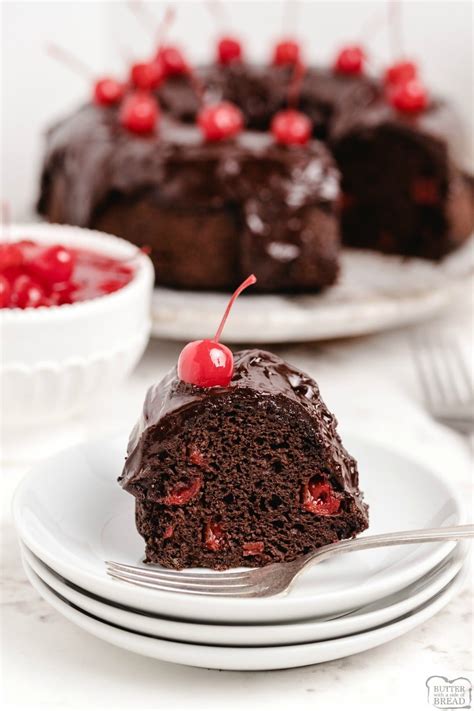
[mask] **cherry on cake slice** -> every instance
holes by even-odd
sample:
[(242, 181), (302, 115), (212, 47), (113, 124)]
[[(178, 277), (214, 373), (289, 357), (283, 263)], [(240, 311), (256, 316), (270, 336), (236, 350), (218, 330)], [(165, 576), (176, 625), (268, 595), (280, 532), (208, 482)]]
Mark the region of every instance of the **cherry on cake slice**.
[(214, 339), (192, 342), (183, 349), (178, 364), (160, 383), (151, 387), (146, 396), (142, 415), (131, 435), (126, 463), (119, 481), (122, 487), (136, 497), (136, 525), (146, 544), (146, 561), (172, 568), (202, 567), (224, 569), (240, 566), (262, 566), (273, 562), (288, 561), (328, 543), (354, 536), (368, 527), (368, 512), (359, 488), (356, 462), (346, 451), (336, 430), (336, 421), (322, 400), (315, 381), (274, 354), (258, 349), (240, 351), (234, 355), (219, 340), (225, 319), (236, 295), (256, 279), (250, 276), (234, 295)]

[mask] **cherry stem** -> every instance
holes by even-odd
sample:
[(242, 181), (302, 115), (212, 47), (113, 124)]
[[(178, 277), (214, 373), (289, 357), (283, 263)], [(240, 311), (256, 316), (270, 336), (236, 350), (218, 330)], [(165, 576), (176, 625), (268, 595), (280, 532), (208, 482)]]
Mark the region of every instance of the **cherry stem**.
[(386, 16), (386, 7), (381, 8), (377, 8), (367, 19), (363, 25), (359, 33), (360, 43), (364, 44), (370, 40), (368, 39), (373, 39), (377, 31), (379, 31), (385, 22)]
[(89, 80), (93, 78), (94, 75), (92, 70), (84, 63), (79, 58), (75, 56), (67, 50), (54, 43), (47, 43), (46, 50), (50, 56), (68, 66), (76, 73), (81, 75)]
[(164, 17), (155, 30), (157, 20), (155, 16), (141, 0), (129, 0), (128, 5), (144, 28), (153, 38), (157, 46), (160, 47), (175, 17), (175, 9), (170, 6), (166, 8)]
[(11, 212), (10, 203), (2, 200), (1, 203), (1, 222), (3, 227), (3, 231), (5, 235), (5, 239), (8, 243), (10, 240)]
[(296, 34), (297, 29), (297, 25), (299, 6), (298, 0), (286, 0), (284, 4), (283, 12), (282, 17), (282, 36), (286, 36), (291, 33)]
[(154, 28), (156, 24), (156, 19), (153, 13), (145, 6), (141, 0), (128, 0), (127, 4), (130, 9), (134, 14), (140, 23), (149, 35), (154, 35)]
[(292, 76), (288, 90), (288, 97), (287, 102), (289, 107), (294, 108), (296, 107), (299, 101), (301, 90), (302, 81), (304, 76), (305, 70), (306, 69), (303, 63), (299, 59), (295, 63)]
[(164, 17), (159, 26), (157, 31), (156, 40), (158, 47), (161, 47), (168, 33), (169, 29), (174, 21), (176, 13), (175, 8), (168, 6), (165, 11)]
[(219, 342), (221, 335), (230, 311), (235, 301), (242, 291), (248, 287), (256, 283), (257, 280), (254, 274), (252, 274), (238, 287), (231, 297), (229, 301), (219, 326), (214, 337), (214, 342)]
[(401, 0), (390, 0), (388, 7), (388, 17), (390, 37), (392, 55), (395, 58), (403, 55), (402, 26)]
[(207, 0), (205, 4), (206, 4), (208, 8), (210, 13), (214, 18), (219, 29), (221, 32), (229, 21), (228, 14), (222, 3), (217, 0)]

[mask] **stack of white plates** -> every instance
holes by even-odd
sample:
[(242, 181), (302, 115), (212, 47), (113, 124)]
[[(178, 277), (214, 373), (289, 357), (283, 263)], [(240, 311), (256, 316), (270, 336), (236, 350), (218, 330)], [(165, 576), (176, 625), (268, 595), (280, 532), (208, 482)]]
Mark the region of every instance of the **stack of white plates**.
[[(141, 565), (144, 545), (134, 526), (134, 498), (121, 490), (116, 481), (122, 467), (126, 438), (119, 437), (98, 443), (88, 443), (62, 453), (38, 466), (21, 484), (14, 499), (14, 518), (21, 542), (25, 572), (40, 595), (69, 620), (99, 638), (126, 649), (162, 660), (206, 668), (249, 670), (263, 670), (296, 667), (348, 656), (377, 646), (404, 634), (437, 613), (463, 587), (466, 547), (449, 542), (403, 546), (345, 554), (322, 563), (305, 573), (287, 595), (260, 599), (221, 598), (156, 591), (112, 580), (106, 575), (105, 560)], [(362, 486), (370, 506), (370, 533), (461, 524), (461, 508), (449, 482), (404, 456), (359, 438), (347, 437), (347, 446), (358, 458)]]

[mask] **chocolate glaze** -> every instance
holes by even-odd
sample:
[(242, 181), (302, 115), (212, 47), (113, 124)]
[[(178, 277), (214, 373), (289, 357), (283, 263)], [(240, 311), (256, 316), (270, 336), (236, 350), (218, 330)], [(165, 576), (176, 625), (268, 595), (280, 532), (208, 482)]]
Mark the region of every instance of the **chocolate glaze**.
[[(289, 89), (293, 71), (290, 67), (279, 67), (241, 63), (233, 63), (225, 66), (216, 65), (199, 68), (198, 75), (206, 91), (206, 98), (211, 101), (228, 100), (236, 104), (244, 113), (247, 129), (268, 130), (275, 113), (287, 106)], [(345, 75), (322, 68), (307, 68), (302, 80), (298, 100), (298, 107), (310, 116), (313, 123), (315, 138), (326, 138), (333, 120), (342, 112), (348, 112), (368, 105), (381, 95), (381, 88), (378, 82), (366, 75)], [(162, 105), (174, 117), (183, 121), (193, 121), (198, 108), (195, 92), (187, 77), (182, 77), (164, 85), (157, 94)]]
[[(143, 448), (147, 435), (152, 433), (154, 442), (166, 437), (170, 430), (178, 431), (183, 418), (192, 417), (211, 399), (252, 397), (257, 408), (259, 402), (267, 398), (274, 398), (297, 406), (301, 416), (309, 419), (317, 442), (322, 451), (322, 458), (327, 464), (328, 470), (339, 482), (342, 488), (358, 496), (358, 475), (355, 461), (346, 451), (336, 430), (337, 420), (330, 412), (321, 398), (317, 384), (310, 377), (271, 353), (257, 349), (239, 351), (234, 354), (234, 373), (230, 385), (225, 388), (201, 388), (185, 383), (179, 379), (175, 367), (166, 375), (161, 382), (151, 387), (146, 396), (142, 414), (130, 436), (125, 466), (119, 481), (123, 488), (133, 493), (137, 484), (149, 475), (143, 464)], [(365, 505), (360, 502), (359, 506), (365, 510)]]
[(136, 136), (119, 126), (116, 110), (87, 105), (48, 131), (48, 146), (42, 180), (42, 192), (38, 208), (43, 212), (47, 209), (49, 187), (54, 172), (60, 169), (66, 184), (63, 218), (83, 226), (89, 224), (93, 214), (105, 196), (116, 191), (128, 195), (153, 186), (157, 198), (164, 203), (192, 205), (213, 208), (232, 201), (245, 205), (246, 200), (277, 201), (287, 207), (288, 215), (307, 205), (330, 204), (338, 197), (338, 172), (329, 153), (321, 143), (314, 141), (307, 146), (289, 148), (275, 143), (269, 134), (245, 131), (233, 140), (206, 144), (197, 126), (181, 124), (165, 117), (157, 134), (149, 137)]
[[(456, 166), (464, 145), (455, 115), (447, 103), (436, 100), (418, 116), (404, 116), (390, 106), (379, 83), (364, 75), (352, 77), (310, 67), (303, 78), (299, 104), (313, 121), (315, 135), (326, 140), (342, 171), (344, 193), (353, 201), (349, 210), (342, 199), (343, 213), (339, 222), (339, 173), (328, 149), (317, 141), (294, 147), (277, 146), (267, 130), (276, 111), (285, 106), (292, 72), (287, 68), (235, 64), (224, 67), (212, 66), (197, 70), (210, 100), (230, 99), (242, 108), (249, 129), (230, 141), (206, 144), (193, 122), (198, 105), (189, 77), (176, 77), (165, 83), (157, 93), (165, 113), (158, 134), (148, 137), (137, 136), (120, 127), (116, 109), (87, 105), (49, 130), (38, 209), (52, 221), (93, 227), (115, 233), (139, 245), (150, 245), (159, 283), (174, 288), (232, 290), (251, 270), (258, 274), (258, 290), (273, 292), (315, 291), (333, 284), (337, 277), (341, 224), (343, 241), (349, 245), (438, 260), (469, 237), (474, 221), (473, 193)], [(412, 185), (428, 176), (436, 197), (428, 204), (417, 204), (411, 193)], [(367, 140), (371, 159), (363, 146), (356, 155), (353, 143)], [(397, 152), (402, 140), (408, 148), (400, 158)]]
[(232, 289), (251, 272), (257, 273), (259, 290), (316, 290), (335, 281), (338, 271), (339, 232), (335, 211), (339, 190), (339, 174), (329, 151), (317, 140), (305, 146), (283, 146), (276, 143), (269, 132), (244, 131), (232, 140), (207, 143), (196, 126), (164, 117), (156, 134), (148, 137), (136, 136), (120, 126), (116, 110), (87, 105), (52, 128), (48, 135), (48, 149), (44, 166), (39, 209), (53, 221), (90, 226), (117, 234), (139, 245), (145, 244), (151, 247), (158, 283), (175, 287)]

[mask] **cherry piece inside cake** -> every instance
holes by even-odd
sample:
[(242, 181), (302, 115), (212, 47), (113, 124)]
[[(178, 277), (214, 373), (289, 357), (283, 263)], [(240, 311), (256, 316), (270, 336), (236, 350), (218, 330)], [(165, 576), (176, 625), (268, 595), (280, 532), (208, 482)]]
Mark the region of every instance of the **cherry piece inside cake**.
[(146, 544), (146, 561), (172, 568), (201, 567), (224, 569), (239, 566), (261, 566), (273, 562), (288, 561), (328, 543), (354, 536), (368, 527), (367, 507), (359, 490), (356, 461), (345, 451), (336, 430), (336, 421), (323, 402), (314, 380), (271, 353), (259, 350), (245, 350), (235, 354), (230, 382), (226, 386), (202, 387), (182, 380), (176, 368), (147, 393), (142, 417), (131, 435), (125, 468), (119, 480), (123, 488), (136, 497), (136, 525)]

